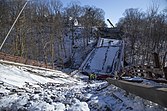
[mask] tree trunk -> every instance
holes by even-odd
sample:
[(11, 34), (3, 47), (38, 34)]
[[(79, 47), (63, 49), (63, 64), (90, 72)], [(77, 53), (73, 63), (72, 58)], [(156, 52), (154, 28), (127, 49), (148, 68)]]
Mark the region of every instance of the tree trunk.
[(163, 63), (162, 66), (165, 67), (166, 67), (165, 64), (166, 64), (165, 61), (166, 63), (167, 52), (167, 50), (164, 55), (162, 63)]

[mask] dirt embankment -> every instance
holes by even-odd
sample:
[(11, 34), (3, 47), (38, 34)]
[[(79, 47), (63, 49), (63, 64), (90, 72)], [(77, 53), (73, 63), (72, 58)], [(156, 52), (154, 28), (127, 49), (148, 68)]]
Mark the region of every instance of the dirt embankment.
[(28, 65), (37, 66), (47, 68), (52, 69), (52, 67), (49, 63), (45, 63), (41, 61), (32, 60), (30, 59), (18, 56), (15, 56), (11, 55), (1, 52), (0, 53), (0, 60), (4, 60), (14, 62), (20, 63)]

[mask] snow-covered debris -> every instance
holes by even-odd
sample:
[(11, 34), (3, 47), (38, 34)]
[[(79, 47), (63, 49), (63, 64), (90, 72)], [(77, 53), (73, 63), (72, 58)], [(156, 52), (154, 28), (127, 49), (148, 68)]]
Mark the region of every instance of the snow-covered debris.
[(97, 47), (101, 47), (104, 46), (102, 47), (107, 46), (121, 46), (122, 44), (121, 40), (112, 39), (104, 38), (100, 38), (97, 44)]
[[(71, 84), (71, 80), (64, 79), (66, 78), (70, 77), (69, 76), (59, 71), (52, 72), (48, 71), (42, 71), (35, 69), (30, 69), (25, 67), (17, 66), (19, 67), (14, 66), (4, 65), (0, 64), (0, 80), (6, 84), (15, 86), (19, 87), (23, 87), (23, 85), (25, 85), (27, 83), (35, 84), (36, 83), (46, 83), (50, 82), (57, 83), (66, 83), (70, 82)], [(56, 76), (60, 77), (55, 80), (50, 77), (56, 77)]]
[(41, 70), (30, 68), (25, 67), (0, 64), (0, 110), (5, 110), (10, 111), (8, 110), (17, 111), (19, 110), (24, 111), (100, 111), (107, 111), (105, 110), (112, 111), (116, 111), (120, 110), (125, 111), (139, 111), (143, 110), (148, 111), (154, 111), (158, 110), (162, 111), (166, 109), (154, 103), (152, 103), (134, 95), (128, 94), (124, 91), (114, 86), (110, 85), (105, 81), (90, 81), (84, 76), (76, 71), (75, 75), (72, 77), (60, 71), (49, 71)]

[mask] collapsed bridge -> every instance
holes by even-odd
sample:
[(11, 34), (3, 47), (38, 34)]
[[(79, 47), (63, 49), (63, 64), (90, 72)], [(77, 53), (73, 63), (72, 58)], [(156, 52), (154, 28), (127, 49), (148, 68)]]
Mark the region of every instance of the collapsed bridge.
[[(112, 39), (106, 38), (100, 38), (97, 45), (91, 52), (84, 61), (79, 69), (79, 70), (83, 72), (87, 72), (89, 74), (95, 74), (97, 77), (103, 75), (112, 75), (106, 77), (116, 77), (117, 72), (119, 72), (118, 78), (108, 78), (106, 79), (108, 83), (116, 86), (120, 88), (125, 90), (127, 93), (131, 93), (141, 97), (147, 100), (157, 103), (162, 106), (167, 107), (167, 97), (166, 99), (167, 93), (167, 84), (166, 86), (167, 81), (165, 80), (166, 76), (166, 73), (161, 70), (160, 68), (158, 69), (153, 67), (151, 68), (147, 66), (144, 67), (140, 66), (141, 67), (137, 66), (136, 67), (132, 66), (124, 67), (124, 45), (125, 45), (123, 40)], [(148, 80), (149, 81), (153, 81), (157, 83), (156, 85), (146, 85), (148, 84), (144, 82)], [(136, 77), (141, 77), (137, 80)], [(161, 77), (162, 78), (157, 78), (157, 77)]]
[(100, 38), (97, 44), (97, 45), (91, 52), (84, 61), (79, 69), (86, 72), (90, 73), (101, 74), (114, 74), (115, 71), (119, 71), (123, 68), (124, 54), (124, 41), (122, 40), (111, 39), (105, 38)]

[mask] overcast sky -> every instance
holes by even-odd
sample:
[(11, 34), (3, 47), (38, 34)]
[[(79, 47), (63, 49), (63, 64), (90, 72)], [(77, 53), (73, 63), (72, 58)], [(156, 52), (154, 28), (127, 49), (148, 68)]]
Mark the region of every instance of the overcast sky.
[[(165, 8), (165, 6), (167, 3), (165, 0), (60, 0), (64, 5), (65, 6), (71, 2), (72, 1), (79, 1), (82, 6), (86, 5), (95, 6), (98, 8), (100, 8), (104, 10), (105, 12), (105, 20), (109, 18), (113, 24), (116, 24), (118, 22), (119, 18), (123, 17), (122, 13), (123, 14), (125, 10), (125, 9), (132, 8), (138, 8), (144, 11), (146, 11), (153, 2), (153, 1), (157, 3), (158, 4), (160, 8), (159, 9), (161, 10)], [(109, 25), (107, 21), (105, 22)]]

